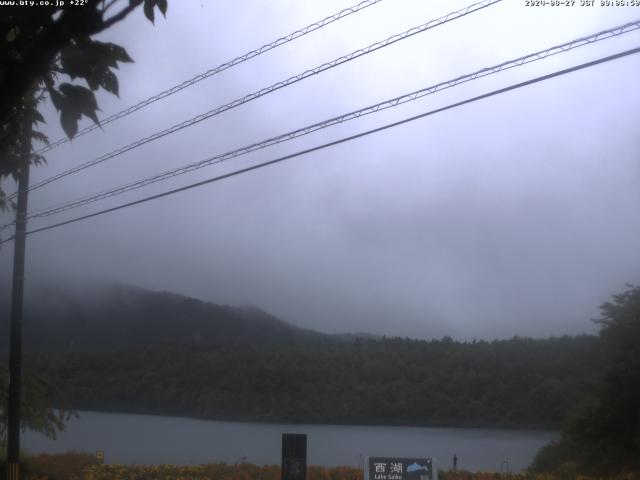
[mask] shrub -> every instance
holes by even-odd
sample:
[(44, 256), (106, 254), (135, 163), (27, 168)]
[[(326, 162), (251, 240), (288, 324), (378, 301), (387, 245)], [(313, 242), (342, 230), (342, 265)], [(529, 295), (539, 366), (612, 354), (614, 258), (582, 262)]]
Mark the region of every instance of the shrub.
[(94, 465), (97, 465), (97, 461), (93, 455), (86, 453), (69, 452), (62, 454), (43, 454), (25, 458), (24, 476), (30, 480), (84, 480), (83, 472), (87, 468)]

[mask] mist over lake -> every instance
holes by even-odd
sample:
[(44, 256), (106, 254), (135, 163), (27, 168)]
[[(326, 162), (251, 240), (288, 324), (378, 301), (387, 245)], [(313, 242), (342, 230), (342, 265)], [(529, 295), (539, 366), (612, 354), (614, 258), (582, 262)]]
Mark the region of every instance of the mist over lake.
[(557, 436), (556, 432), (523, 430), (358, 426), (271, 424), (209, 421), (172, 417), (100, 413), (96, 412), (80, 412), (80, 418), (70, 421), (66, 432), (61, 433), (57, 441), (52, 441), (39, 434), (27, 433), (24, 439), (25, 449), (31, 453), (105, 450), (105, 463), (140, 464), (170, 464), (185, 465), (223, 461), (231, 464), (244, 461), (259, 464), (279, 464), (281, 460), (281, 433), (306, 433), (308, 437), (308, 464), (326, 466), (358, 466), (361, 456), (381, 456), (432, 457), (439, 468), (450, 468), (453, 455), (457, 455), (459, 469), (499, 471), (509, 469), (517, 472), (529, 465), (538, 449)]

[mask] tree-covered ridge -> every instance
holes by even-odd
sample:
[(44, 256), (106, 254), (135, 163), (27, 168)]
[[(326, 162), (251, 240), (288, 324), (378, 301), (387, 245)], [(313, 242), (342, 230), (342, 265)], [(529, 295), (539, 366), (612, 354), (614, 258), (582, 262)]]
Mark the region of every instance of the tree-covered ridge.
[[(102, 285), (71, 292), (49, 287), (40, 289), (26, 296), (24, 331), (25, 351), (65, 351), (70, 350), (91, 351), (124, 348), (169, 341), (184, 344), (216, 344), (230, 342), (273, 343), (293, 341), (329, 339), (329, 336), (289, 324), (255, 307), (237, 307), (206, 302), (174, 293), (150, 291), (125, 285)], [(0, 326), (0, 336), (6, 333), (8, 339), (8, 325), (3, 322)], [(9, 304), (0, 305), (4, 311), (9, 311)], [(0, 352), (8, 347), (7, 343), (0, 345)]]
[(590, 395), (601, 370), (602, 354), (596, 337), (583, 336), (538, 340), (516, 338), (506, 341), (460, 343), (447, 339), (430, 342), (398, 339), (329, 344), (322, 342), (284, 345), (160, 346), (114, 352), (33, 355), (26, 360), (29, 368), (48, 378), (56, 378), (74, 408), (133, 413), (164, 414), (207, 418), (263, 421), (468, 426), (531, 427), (559, 428), (576, 405)]

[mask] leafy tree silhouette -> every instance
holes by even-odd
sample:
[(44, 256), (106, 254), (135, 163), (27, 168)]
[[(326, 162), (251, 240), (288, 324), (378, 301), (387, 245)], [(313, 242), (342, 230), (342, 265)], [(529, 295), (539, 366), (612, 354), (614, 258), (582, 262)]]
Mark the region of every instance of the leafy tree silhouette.
[[(22, 162), (20, 153), (27, 142), (31, 144), (34, 140), (45, 143), (49, 141), (42, 132), (35, 130), (28, 136), (26, 125), (45, 122), (37, 106), (48, 98), (60, 114), (60, 122), (67, 136), (71, 138), (77, 133), (79, 121), (84, 115), (99, 125), (97, 101), (93, 92), (101, 88), (115, 95), (119, 93), (119, 83), (115, 71), (120, 63), (133, 61), (122, 46), (98, 41), (91, 38), (124, 19), (141, 5), (145, 15), (153, 24), (156, 8), (165, 16), (167, 9), (167, 0), (112, 0), (108, 1), (88, 0), (84, 5), (38, 6), (34, 7), (16, 6), (2, 6), (0, 18), (0, 178), (11, 176), (16, 179)], [(0, 209), (14, 207), (0, 187)], [(45, 160), (41, 155), (31, 154), (31, 164), (42, 164)], [(77, 80), (84, 80), (89, 87), (78, 84)], [(63, 81), (66, 76), (72, 81)]]
[(628, 285), (629, 289), (623, 293), (613, 296), (612, 300), (601, 305), (602, 318), (595, 321), (601, 326), (600, 337), (607, 354), (607, 367), (596, 400), (582, 410), (563, 432), (561, 439), (546, 447), (539, 453), (533, 465), (533, 470), (572, 470), (575, 475), (579, 472), (603, 474), (640, 470), (640, 287)]
[[(37, 107), (48, 98), (60, 114), (60, 122), (67, 136), (71, 138), (77, 133), (79, 120), (85, 115), (98, 125), (98, 106), (94, 92), (101, 88), (117, 96), (119, 92), (119, 81), (114, 71), (120, 63), (133, 61), (122, 46), (98, 41), (91, 38), (124, 19), (141, 5), (145, 15), (153, 24), (156, 8), (165, 16), (167, 9), (167, 0), (115, 0), (105, 1), (89, 0), (83, 5), (30, 6), (0, 6), (0, 179), (10, 176), (17, 180), (18, 174), (24, 163), (22, 152), (32, 150), (33, 141), (48, 143), (48, 137), (30, 126), (45, 122)], [(22, 407), (24, 425), (52, 435), (63, 426), (67, 411), (50, 409), (51, 397), (49, 390), (54, 387), (46, 383), (31, 382), (35, 387), (30, 389), (31, 394), (24, 397), (28, 403)], [(0, 385), (1, 414), (0, 436), (4, 433), (5, 411), (4, 387), (7, 381), (1, 380)], [(14, 207), (0, 186), (0, 209)], [(29, 162), (36, 165), (44, 163), (44, 157), (31, 152)], [(76, 83), (83, 79), (89, 87)], [(68, 77), (71, 81), (65, 81), (60, 78)]]

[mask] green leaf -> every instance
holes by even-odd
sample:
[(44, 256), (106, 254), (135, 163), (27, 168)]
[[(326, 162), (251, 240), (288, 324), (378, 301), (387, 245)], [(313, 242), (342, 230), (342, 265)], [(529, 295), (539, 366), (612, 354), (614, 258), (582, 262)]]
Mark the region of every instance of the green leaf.
[(33, 109), (32, 111), (33, 119), (33, 123), (39, 122), (42, 123), (46, 123), (44, 119), (38, 110)]
[(133, 60), (124, 48), (116, 44), (110, 43), (106, 43), (107, 47), (108, 47), (112, 54), (114, 59), (120, 62), (129, 63), (133, 62)]
[(57, 111), (59, 111), (62, 109), (62, 105), (64, 101), (64, 97), (54, 88), (51, 88), (49, 92), (50, 94), (51, 100), (53, 104)]
[(97, 110), (97, 102), (93, 93), (88, 89), (79, 85), (73, 85), (68, 83), (64, 83), (59, 86), (59, 90), (70, 100), (81, 107), (80, 110), (90, 109)]
[(100, 58), (100, 62), (99, 63), (112, 68), (118, 68), (117, 61), (126, 62), (132, 62), (132, 60), (129, 56), (124, 48), (118, 45), (111, 43), (107, 43), (95, 41), (92, 41), (91, 46), (92, 54)]
[(85, 78), (85, 79), (91, 90), (97, 90), (100, 86), (100, 79), (101, 73), (95, 70), (89, 73)]
[(61, 53), (60, 61), (63, 72), (68, 75), (73, 79), (80, 77), (85, 77), (89, 71), (92, 60), (90, 53), (86, 48), (79, 47), (78, 45), (72, 44), (63, 49)]
[(11, 29), (6, 33), (5, 38), (7, 42), (12, 42), (16, 39), (17, 35), (17, 27)]
[(68, 74), (73, 79), (79, 77), (86, 80), (91, 90), (97, 90), (100, 86), (117, 95), (117, 81), (110, 68), (118, 68), (118, 62), (129, 62), (133, 61), (124, 48), (115, 44), (89, 40), (75, 43), (64, 49), (61, 56), (61, 65), (64, 73)]
[(47, 136), (41, 132), (40, 131), (32, 130), (32, 138), (43, 143), (47, 145), (49, 145), (49, 140)]
[(113, 94), (119, 97), (119, 86), (117, 77), (112, 71), (108, 70), (103, 73), (103, 75), (100, 80), (100, 84), (104, 89)]
[(156, 1), (157, 0), (144, 0), (144, 13), (151, 23), (154, 23), (154, 8)]
[[(64, 83), (59, 86), (59, 90), (65, 95), (65, 101), (63, 105), (62, 112), (66, 117), (67, 127), (63, 126), (65, 132), (74, 130), (70, 126), (71, 119), (76, 118), (76, 132), (77, 130), (77, 122), (81, 115), (85, 115), (94, 121), (97, 125), (101, 125), (96, 114), (98, 107), (94, 93), (90, 90), (81, 86)], [(75, 130), (73, 134), (75, 135)]]
[(165, 17), (166, 17), (166, 13), (168, 4), (167, 0), (157, 0), (156, 5), (157, 3), (158, 8)]
[(80, 114), (71, 108), (66, 108), (62, 110), (60, 120), (64, 131), (68, 138), (72, 139), (77, 132), (78, 128), (78, 122), (80, 118)]
[(47, 165), (46, 164), (46, 158), (39, 154), (35, 154), (35, 153), (31, 155), (31, 164), (35, 166)]

